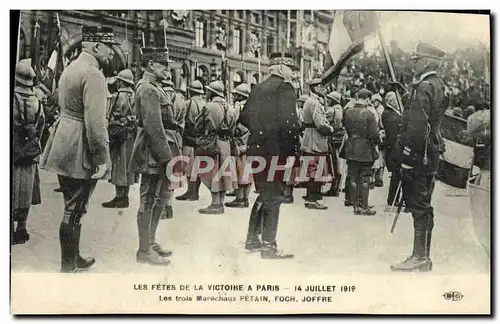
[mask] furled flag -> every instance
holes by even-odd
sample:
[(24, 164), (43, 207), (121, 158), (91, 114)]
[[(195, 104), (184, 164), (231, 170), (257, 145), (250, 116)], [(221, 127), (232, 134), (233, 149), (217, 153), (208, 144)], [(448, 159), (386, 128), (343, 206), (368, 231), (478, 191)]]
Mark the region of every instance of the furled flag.
[(366, 37), (376, 32), (377, 26), (377, 17), (375, 11), (336, 11), (334, 16), (329, 43), (328, 54), (325, 62), (324, 71), (322, 79), (323, 83), (328, 82), (340, 74), (341, 71), (351, 57), (363, 50), (364, 46), (364, 41)]

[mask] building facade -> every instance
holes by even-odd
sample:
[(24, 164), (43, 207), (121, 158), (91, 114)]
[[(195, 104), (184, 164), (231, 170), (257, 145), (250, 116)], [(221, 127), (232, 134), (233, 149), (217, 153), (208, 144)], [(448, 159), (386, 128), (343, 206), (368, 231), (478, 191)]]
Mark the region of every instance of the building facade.
[(221, 65), (223, 57), (227, 58), (228, 71), (228, 84), (231, 89), (243, 82), (252, 85), (257, 83), (267, 75), (268, 57), (271, 52), (290, 50), (295, 55), (298, 65), (301, 65), (304, 80), (314, 77), (322, 70), (327, 51), (329, 36), (334, 15), (333, 11), (321, 10), (135, 10), (110, 11), (90, 10), (41, 11), (30, 10), (22, 10), (19, 43), (19, 58), (31, 57), (34, 50), (38, 48), (42, 79), (49, 73), (45, 67), (58, 39), (57, 16), (59, 16), (61, 30), (60, 37), (66, 64), (77, 56), (81, 49), (81, 25), (97, 25), (113, 27), (116, 39), (122, 44), (114, 47), (116, 53), (113, 65), (103, 72), (109, 76), (126, 67), (133, 70), (138, 79), (140, 75), (140, 47), (145, 46), (168, 47), (170, 58), (176, 62), (171, 67), (172, 78), (177, 88), (184, 91), (194, 79), (198, 79), (205, 84), (221, 77)]

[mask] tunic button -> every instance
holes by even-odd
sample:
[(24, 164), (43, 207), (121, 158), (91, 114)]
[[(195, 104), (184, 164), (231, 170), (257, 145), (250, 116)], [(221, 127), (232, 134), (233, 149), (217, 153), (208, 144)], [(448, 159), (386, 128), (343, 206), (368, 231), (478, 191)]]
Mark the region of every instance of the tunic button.
[(288, 124), (289, 122), (287, 119), (286, 123)]
[(256, 145), (257, 148), (260, 148), (260, 145)]
[(259, 131), (259, 134), (262, 135), (264, 133), (261, 131)]

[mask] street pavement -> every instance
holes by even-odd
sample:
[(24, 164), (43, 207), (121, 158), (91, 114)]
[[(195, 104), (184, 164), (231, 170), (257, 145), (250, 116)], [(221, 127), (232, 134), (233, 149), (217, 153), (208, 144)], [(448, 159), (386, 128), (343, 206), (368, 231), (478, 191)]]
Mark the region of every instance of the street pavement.
[[(224, 215), (201, 215), (197, 210), (210, 204), (210, 193), (204, 186), (200, 190), (200, 200), (196, 202), (181, 202), (173, 199), (174, 220), (161, 220), (156, 239), (164, 248), (173, 249), (172, 264), (167, 267), (157, 267), (136, 263), (135, 256), (138, 243), (136, 216), (139, 203), (139, 185), (132, 186), (130, 191), (131, 207), (126, 209), (103, 209), (100, 204), (114, 197), (114, 187), (106, 181), (100, 181), (91, 199), (88, 214), (84, 216), (81, 240), (81, 252), (83, 256), (94, 256), (97, 262), (90, 272), (95, 273), (148, 273), (161, 272), (169, 274), (203, 275), (258, 275), (265, 269), (267, 276), (304, 276), (359, 273), (368, 274), (390, 274), (389, 264), (404, 260), (412, 251), (412, 219), (410, 214), (402, 214), (394, 233), (389, 232), (394, 215), (383, 213), (388, 181), (384, 187), (371, 190), (370, 201), (377, 210), (377, 216), (354, 216), (351, 207), (344, 207), (342, 198), (324, 197), (329, 210), (321, 211), (305, 209), (302, 198), (306, 189), (294, 189), (295, 204), (282, 206), (277, 240), (280, 248), (295, 254), (295, 258), (290, 260), (262, 260), (259, 254), (244, 251), (244, 243), (251, 208), (241, 209), (227, 209)], [(489, 274), (489, 259), (475, 238), (470, 215), (468, 196), (452, 196), (443, 184), (437, 182), (433, 199), (435, 210), (435, 224), (431, 254), (434, 265), (431, 275)], [(58, 239), (58, 231), (63, 209), (62, 194), (53, 191), (58, 185), (56, 176), (41, 170), (42, 204), (32, 207), (28, 221), (28, 228), (31, 238), (26, 244), (12, 246), (11, 262), (12, 272), (60, 272), (60, 251)], [(250, 207), (256, 198), (256, 194), (252, 192), (250, 199)], [(175, 191), (175, 196), (182, 194), (185, 188)], [(227, 196), (226, 201), (233, 200)]]

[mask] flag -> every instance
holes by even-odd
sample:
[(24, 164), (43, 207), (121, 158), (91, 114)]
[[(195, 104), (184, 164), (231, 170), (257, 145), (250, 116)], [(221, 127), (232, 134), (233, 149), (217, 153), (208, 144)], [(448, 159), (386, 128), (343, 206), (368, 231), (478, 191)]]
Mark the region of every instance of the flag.
[(440, 158), (438, 173), (436, 179), (450, 186), (457, 188), (466, 189), (470, 171), (472, 167), (474, 154), (473, 149), (474, 144), (467, 132), (467, 121), (445, 113), (441, 125), (442, 134), (445, 144), (445, 151)]
[(323, 70), (323, 83), (327, 82), (339, 75), (342, 69), (351, 57), (363, 50), (365, 38), (371, 34), (375, 33), (377, 28), (377, 20), (376, 13), (372, 11), (336, 11), (335, 14), (330, 36), (328, 53)]

